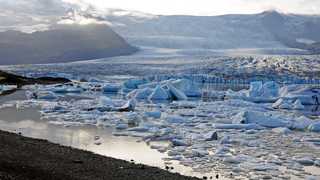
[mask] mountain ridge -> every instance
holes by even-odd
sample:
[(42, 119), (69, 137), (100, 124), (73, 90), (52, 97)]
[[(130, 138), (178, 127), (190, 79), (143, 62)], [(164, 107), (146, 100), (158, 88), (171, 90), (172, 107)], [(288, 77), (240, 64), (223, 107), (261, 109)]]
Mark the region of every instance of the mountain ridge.
[(49, 30), (30, 33), (26, 33), (10, 30), (11, 31), (0, 32), (0, 64), (4, 65), (15, 64), (31, 64), (54, 63), (68, 62), (101, 58), (124, 55), (129, 55), (137, 51), (137, 48), (130, 45), (110, 28), (105, 25), (92, 24), (88, 25), (57, 25)]

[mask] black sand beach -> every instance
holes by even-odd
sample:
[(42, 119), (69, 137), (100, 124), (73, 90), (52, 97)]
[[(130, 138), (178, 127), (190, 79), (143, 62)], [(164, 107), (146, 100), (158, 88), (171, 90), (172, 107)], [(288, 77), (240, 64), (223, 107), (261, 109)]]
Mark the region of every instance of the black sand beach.
[(145, 165), (135, 164), (124, 161), (98, 155), (85, 151), (74, 149), (69, 147), (65, 147), (42, 140), (27, 138), (17, 134), (0, 131), (0, 179), (3, 180), (82, 180), (163, 180), (197, 179), (195, 178), (187, 177), (165, 171), (158, 168), (150, 167)]

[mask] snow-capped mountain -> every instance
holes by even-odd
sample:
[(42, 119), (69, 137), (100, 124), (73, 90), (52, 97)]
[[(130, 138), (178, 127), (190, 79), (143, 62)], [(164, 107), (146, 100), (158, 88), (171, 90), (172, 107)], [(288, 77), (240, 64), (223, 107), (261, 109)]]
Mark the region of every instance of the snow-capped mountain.
[(281, 48), (285, 47), (298, 48), (308, 48), (310, 44), (320, 41), (320, 16), (285, 14), (274, 11), (267, 11), (259, 14), (241, 15), (240, 14), (216, 16), (187, 16), (183, 15), (165, 16), (146, 14), (121, 10), (114, 10), (85, 12), (97, 18), (105, 20), (109, 22), (114, 30), (124, 37), (131, 43), (138, 46), (149, 46), (165, 48), (199, 48), (218, 49), (241, 48)]

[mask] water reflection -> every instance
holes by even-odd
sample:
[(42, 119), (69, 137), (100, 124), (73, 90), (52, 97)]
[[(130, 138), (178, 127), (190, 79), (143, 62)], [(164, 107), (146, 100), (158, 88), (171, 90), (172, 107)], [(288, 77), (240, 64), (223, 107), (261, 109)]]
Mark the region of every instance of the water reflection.
[[(0, 129), (11, 132), (20, 133), (24, 136), (34, 138), (47, 140), (51, 142), (80, 149), (87, 150), (102, 155), (112, 157), (129, 161), (133, 160), (137, 163), (145, 164), (162, 168), (166, 166), (165, 162), (162, 158), (168, 158), (167, 154), (161, 153), (156, 150), (150, 148), (145, 142), (141, 142), (139, 138), (129, 137), (117, 137), (112, 135), (112, 129), (105, 127), (88, 126), (68, 127), (50, 124), (47, 120), (41, 120), (41, 116), (37, 108), (29, 108), (22, 110), (17, 110), (13, 107), (9, 108), (0, 109)], [(170, 166), (174, 167), (173, 172), (178, 172), (185, 175), (202, 177), (204, 174), (193, 172), (191, 168), (180, 165), (177, 161), (173, 161)], [(100, 145), (96, 145), (98, 141)]]

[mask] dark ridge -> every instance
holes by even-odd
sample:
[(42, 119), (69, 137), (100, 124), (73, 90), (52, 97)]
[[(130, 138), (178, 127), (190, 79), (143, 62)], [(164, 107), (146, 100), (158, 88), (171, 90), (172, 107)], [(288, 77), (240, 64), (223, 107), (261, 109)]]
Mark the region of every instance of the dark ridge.
[(56, 84), (72, 82), (69, 79), (63, 78), (48, 77), (34, 78), (30, 78), (21, 76), (6, 72), (0, 70), (0, 84), (11, 85), (16, 85), (19, 87), (26, 85), (35, 84)]
[(0, 65), (25, 64), (35, 64), (58, 63), (95, 59), (116, 56), (129, 55), (137, 51), (137, 48), (130, 45), (110, 28), (105, 25), (90, 24), (92, 25), (55, 25), (49, 30), (41, 32), (36, 32), (28, 34), (16, 31), (12, 31), (0, 32)]

